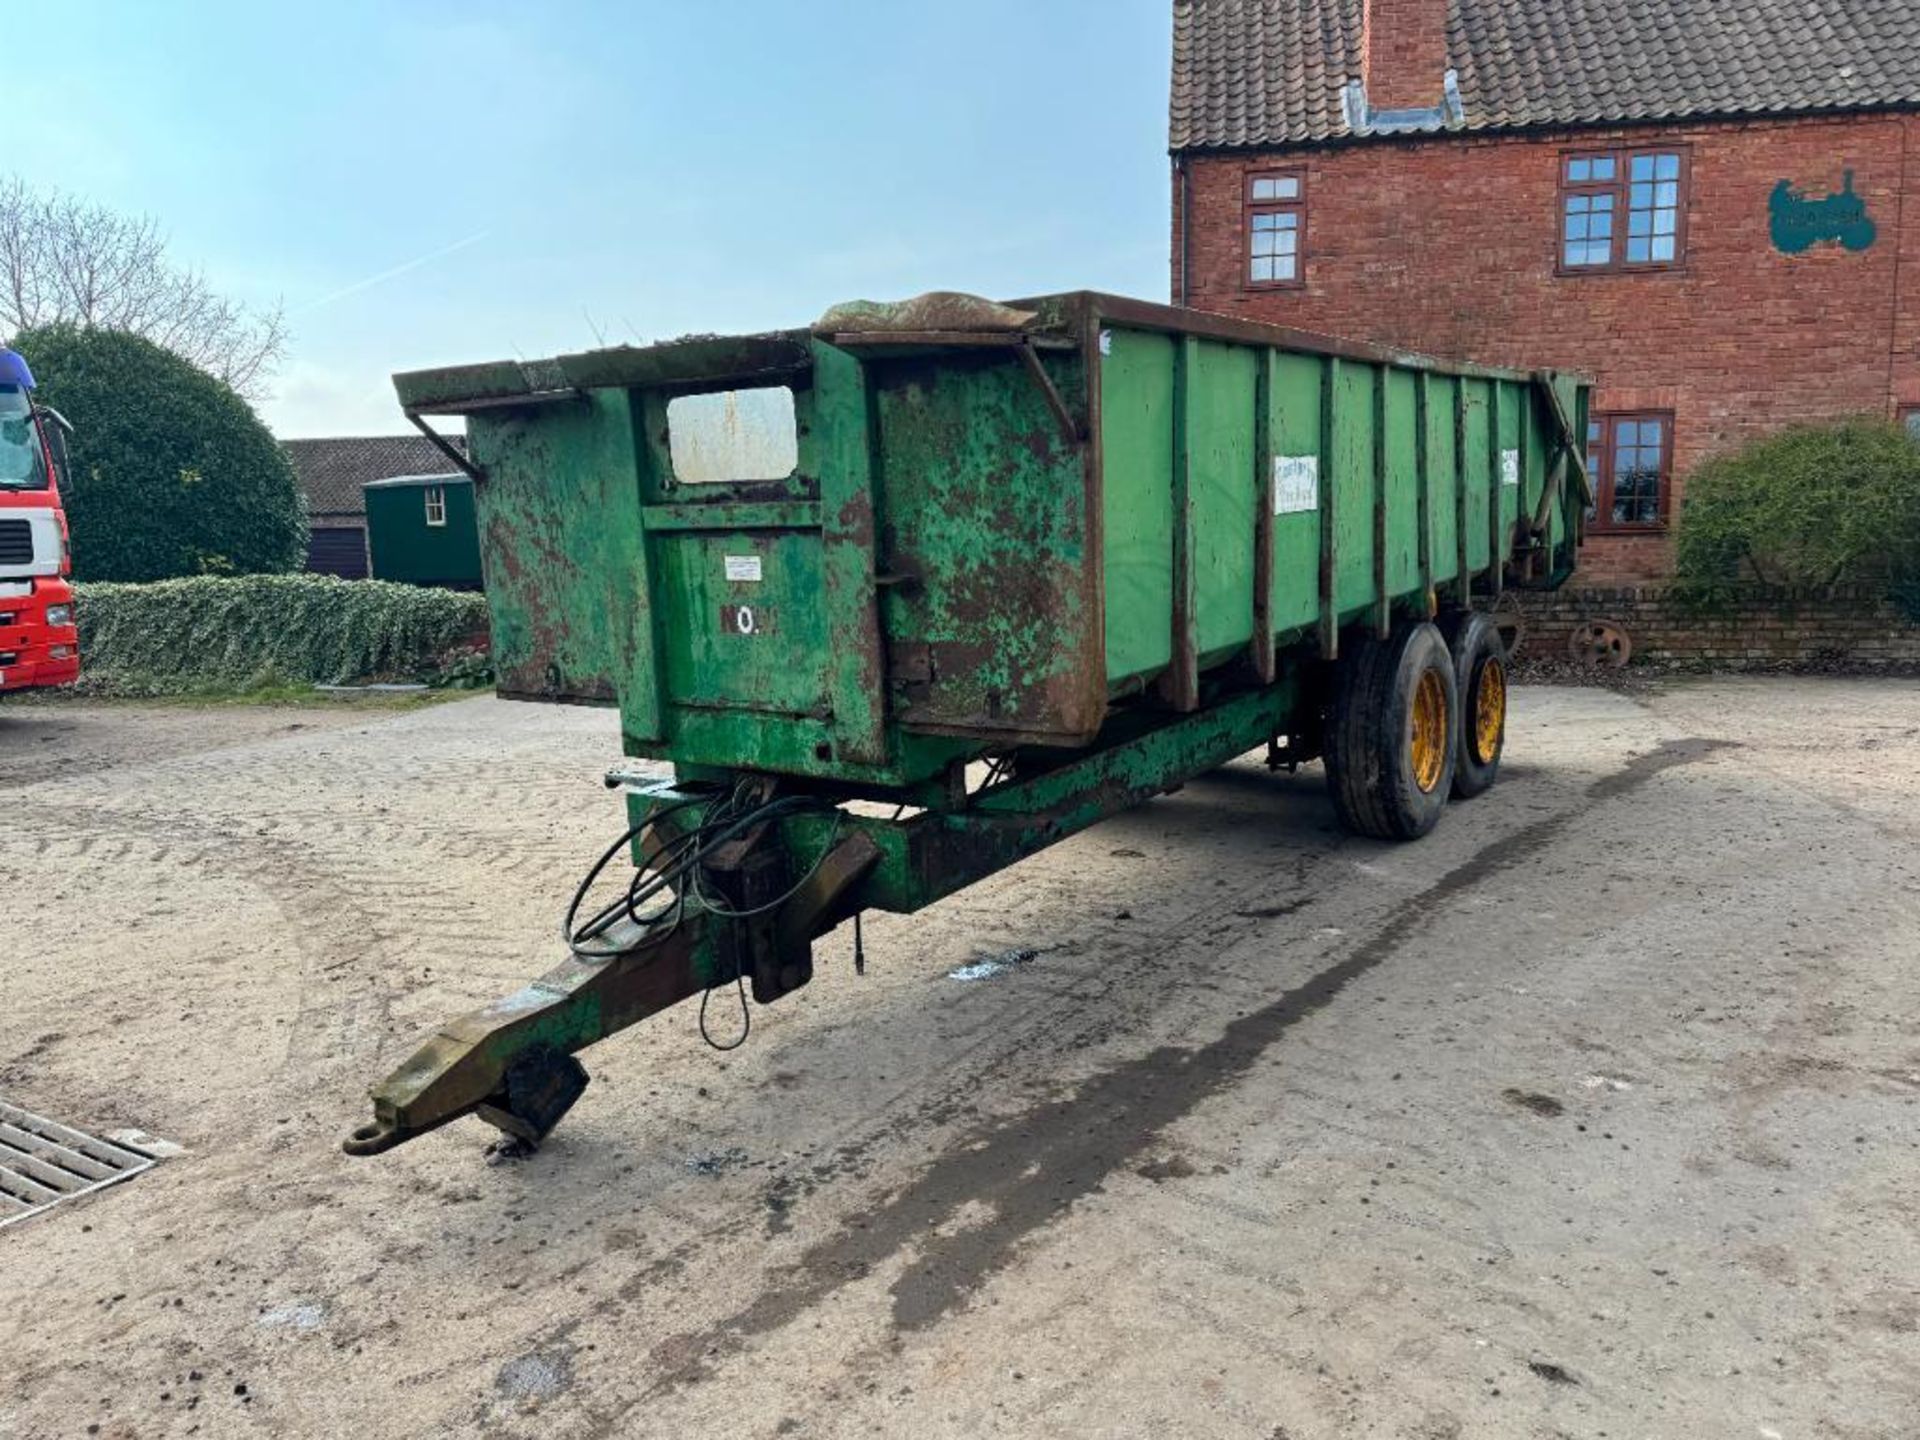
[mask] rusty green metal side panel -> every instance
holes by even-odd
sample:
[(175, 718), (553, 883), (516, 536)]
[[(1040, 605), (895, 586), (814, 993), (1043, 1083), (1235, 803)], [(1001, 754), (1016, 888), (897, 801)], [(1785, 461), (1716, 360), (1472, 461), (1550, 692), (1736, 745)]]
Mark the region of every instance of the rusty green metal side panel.
[[(881, 517), (880, 568), (890, 577), (884, 617), (892, 655), (900, 664), (893, 704), (900, 725), (929, 732), (1089, 738), (1105, 718), (1106, 690), (1096, 651), (1089, 655), (1084, 566), (1098, 562), (1089, 545), (1091, 525), (1079, 447), (1064, 435), (1034, 382), (1018, 361), (992, 354), (868, 362), (878, 438), (878, 486), (885, 499)], [(1084, 396), (1087, 381), (1081, 357), (1062, 354), (1043, 357), (1062, 394)]]
[[(728, 389), (733, 377), (712, 371), (734, 353), (725, 347), (697, 346), (689, 359), (703, 378), (696, 388), (631, 390), (640, 426), (642, 520), (651, 575), (649, 599), (659, 614), (661, 734), (629, 746), (633, 754), (705, 769), (743, 767), (804, 776), (855, 778), (880, 787), (916, 784), (972, 752), (968, 745), (889, 729), (876, 589), (872, 454), (874, 427), (864, 366), (833, 346), (809, 342), (805, 373), (792, 369), (793, 354), (784, 337), (771, 337), (760, 360), (784, 366), (772, 378), (792, 388), (799, 463), (785, 478), (748, 482), (693, 482), (674, 474), (669, 409), (673, 394)], [(623, 356), (617, 377), (658, 378), (658, 370)], [(759, 383), (768, 373), (756, 368), (744, 380)]]
[(476, 487), (476, 505), (492, 620), (492, 640), (499, 690), (511, 696), (608, 704), (624, 699), (626, 729), (637, 736), (658, 736), (661, 721), (653, 696), (653, 633), (641, 532), (632, 414), (624, 392), (609, 392), (538, 410), (480, 412), (469, 421), (470, 446), (487, 479)]
[[(662, 612), (676, 621), (661, 628), (660, 645), (668, 704), (681, 709), (763, 711), (792, 715), (820, 714), (831, 689), (827, 616), (819, 602), (824, 583), (822, 551), (817, 535), (801, 531), (681, 531), (649, 536), (654, 581), (652, 596)], [(750, 555), (759, 561), (762, 580), (751, 587), (727, 580), (727, 556)]]
[(886, 667), (879, 625), (876, 577), (875, 424), (866, 368), (846, 352), (817, 341), (812, 345), (814, 410), (821, 516), (821, 560), (817, 593), (822, 614), (827, 697), (839, 754), (850, 761), (878, 765), (887, 761)]
[(1489, 506), (1490, 490), (1489, 479), (1493, 472), (1490, 429), (1491, 385), (1484, 379), (1470, 378), (1462, 381), (1465, 416), (1464, 485), (1467, 501), (1465, 509), (1468, 566), (1471, 571), (1478, 572), (1488, 567), (1490, 552)]
[(1329, 368), (1323, 357), (1282, 352), (1277, 353), (1272, 419), (1275, 459), (1274, 473), (1267, 477), (1267, 502), (1274, 511), (1272, 623), (1281, 634), (1313, 626), (1320, 618), (1319, 577), (1322, 538), (1319, 506), (1325, 502), (1321, 474), (1323, 394)]
[(1459, 381), (1451, 376), (1436, 374), (1429, 376), (1426, 445), (1432, 531), (1431, 551), (1435, 584), (1443, 596), (1449, 594), (1461, 573), (1458, 545), (1460, 533), (1460, 476), (1456, 440), (1456, 410), (1459, 394)]
[(1418, 523), (1420, 511), (1420, 453), (1417, 427), (1416, 378), (1413, 372), (1401, 368), (1381, 371), (1385, 428), (1381, 441), (1385, 447), (1385, 498), (1387, 506), (1385, 579), (1390, 597), (1418, 595), (1422, 588)]
[(1254, 575), (1256, 392), (1260, 352), (1252, 347), (1201, 340), (1195, 347), (1186, 417), (1189, 430), (1189, 498), (1194, 549), (1192, 596), (1193, 648), (1203, 669), (1248, 646), (1253, 634)]
[(1526, 388), (1510, 382), (1500, 381), (1494, 384), (1493, 440), (1488, 483), (1496, 509), (1490, 546), (1496, 544), (1502, 557), (1511, 551), (1513, 527), (1518, 520), (1521, 506), (1524, 412), (1532, 403)]
[(1123, 329), (1104, 331), (1101, 376), (1104, 441), (1103, 465), (1105, 620), (1103, 638), (1109, 687), (1118, 689), (1161, 672), (1171, 661), (1173, 478), (1173, 428), (1174, 340), (1164, 335)]
[(1371, 613), (1377, 593), (1374, 581), (1374, 508), (1376, 449), (1376, 393), (1379, 381), (1379, 368), (1365, 363), (1341, 363), (1334, 378), (1330, 470), (1323, 478), (1322, 503), (1332, 506), (1336, 561), (1335, 608), (1343, 621)]

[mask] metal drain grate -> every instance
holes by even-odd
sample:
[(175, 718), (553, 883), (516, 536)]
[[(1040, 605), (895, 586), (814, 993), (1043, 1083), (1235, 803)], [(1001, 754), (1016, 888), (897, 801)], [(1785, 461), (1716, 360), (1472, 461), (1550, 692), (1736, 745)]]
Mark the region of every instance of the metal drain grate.
[(54, 1205), (129, 1178), (155, 1165), (156, 1155), (129, 1145), (92, 1136), (0, 1101), (0, 1228)]

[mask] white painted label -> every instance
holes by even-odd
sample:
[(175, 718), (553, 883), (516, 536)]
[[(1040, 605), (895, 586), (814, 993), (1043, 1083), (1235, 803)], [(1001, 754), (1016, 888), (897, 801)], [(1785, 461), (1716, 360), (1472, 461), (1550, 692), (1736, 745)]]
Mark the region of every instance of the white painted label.
[(1506, 449), (1501, 452), (1501, 473), (1503, 486), (1517, 487), (1520, 482), (1520, 452), (1516, 449)]
[(755, 555), (726, 555), (724, 559), (725, 579), (730, 582), (761, 582), (763, 578), (762, 567), (762, 557)]
[(1318, 455), (1276, 456), (1274, 460), (1273, 491), (1273, 511), (1275, 515), (1315, 511), (1318, 507)]
[(757, 627), (757, 618), (751, 606), (740, 606), (736, 612), (735, 619), (735, 625), (738, 632), (744, 636), (750, 636), (756, 633)]
[(1112, 354), (1113, 338), (1113, 332), (1108, 329), (1102, 329), (1099, 334), (1099, 350), (1102, 357)]

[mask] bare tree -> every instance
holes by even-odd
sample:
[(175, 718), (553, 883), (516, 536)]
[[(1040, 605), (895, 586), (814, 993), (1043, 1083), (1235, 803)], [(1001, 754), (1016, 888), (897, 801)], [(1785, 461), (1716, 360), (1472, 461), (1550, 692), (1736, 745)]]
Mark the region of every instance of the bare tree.
[(199, 365), (251, 399), (258, 399), (286, 347), (288, 336), (283, 309), (254, 310), (214, 293), (201, 272), (172, 264), (166, 253), (167, 237), (151, 217), (128, 217), (56, 191), (37, 192), (17, 178), (0, 178), (0, 334), (57, 322), (135, 332)]

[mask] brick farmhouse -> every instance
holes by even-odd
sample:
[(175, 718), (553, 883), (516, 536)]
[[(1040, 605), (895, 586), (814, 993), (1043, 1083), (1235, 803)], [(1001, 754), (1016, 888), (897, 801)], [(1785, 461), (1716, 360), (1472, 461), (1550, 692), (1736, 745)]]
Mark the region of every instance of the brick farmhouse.
[(1590, 457), (1601, 494), (1581, 578), (1595, 585), (1663, 576), (1688, 470), (1704, 457), (1792, 422), (1868, 413), (1920, 423), (1920, 159), (1920, 0), (1183, 0), (1176, 4), (1171, 99), (1174, 297), (1184, 304), (1450, 356), (1585, 371), (1599, 381)]

